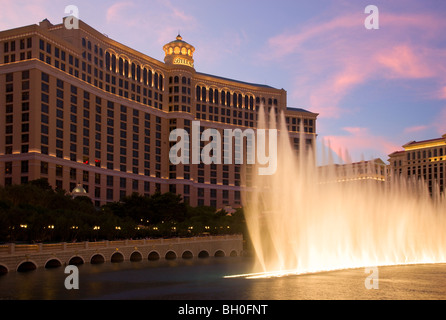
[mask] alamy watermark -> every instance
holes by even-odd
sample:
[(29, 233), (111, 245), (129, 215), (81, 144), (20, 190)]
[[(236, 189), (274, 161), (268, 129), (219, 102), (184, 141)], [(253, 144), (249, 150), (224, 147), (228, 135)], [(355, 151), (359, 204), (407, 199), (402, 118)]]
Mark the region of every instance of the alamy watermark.
[(366, 267), (364, 272), (369, 275), (366, 278), (364, 283), (367, 290), (375, 289), (379, 289), (379, 275), (378, 268), (376, 267)]
[(373, 5), (368, 5), (363, 12), (370, 15), (365, 18), (364, 25), (366, 29), (370, 30), (375, 29), (379, 29), (379, 11), (377, 6)]
[[(277, 129), (223, 129), (223, 135), (216, 129), (210, 128), (200, 131), (200, 121), (192, 121), (191, 135), (184, 129), (176, 129), (172, 130), (169, 136), (169, 142), (177, 142), (171, 148), (169, 152), (169, 160), (173, 165), (184, 164), (243, 164), (246, 155), (246, 164), (260, 164), (258, 171), (258, 175), (272, 175), (276, 172), (277, 166)], [(244, 140), (246, 137), (246, 152), (244, 152)], [(206, 145), (201, 148), (201, 142), (209, 142)]]
[(64, 284), (66, 289), (69, 290), (74, 290), (72, 289), (78, 290), (79, 288), (79, 270), (76, 266), (72, 265), (68, 265), (65, 269), (64, 272), (65, 274), (69, 274), (65, 279)]
[(65, 7), (65, 14), (69, 14), (68, 15), (65, 19), (64, 24), (65, 28), (69, 30), (74, 29), (79, 29), (79, 10), (77, 6), (73, 5), (69, 5)]

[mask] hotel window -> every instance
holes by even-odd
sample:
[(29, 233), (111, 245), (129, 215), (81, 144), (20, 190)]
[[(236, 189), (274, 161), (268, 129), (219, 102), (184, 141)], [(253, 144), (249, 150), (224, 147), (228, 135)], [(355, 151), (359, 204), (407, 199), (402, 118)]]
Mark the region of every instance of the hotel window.
[(126, 187), (126, 178), (120, 178), (120, 188), (121, 188), (125, 189)]
[(84, 170), (83, 173), (83, 182), (89, 182), (89, 172)]
[(12, 174), (12, 170), (13, 166), (12, 167), (12, 162), (6, 162), (5, 165), (5, 174), (8, 175)]
[(70, 168), (70, 180), (75, 180), (73, 181), (77, 180), (77, 170), (74, 168)]
[(106, 185), (109, 187), (113, 187), (113, 176), (107, 176), (106, 179)]
[(109, 200), (113, 200), (113, 189), (106, 189), (106, 199)]
[(26, 161), (21, 161), (21, 171), (22, 175), (24, 173), (28, 173), (29, 171), (29, 164), (28, 160), (24, 160)]

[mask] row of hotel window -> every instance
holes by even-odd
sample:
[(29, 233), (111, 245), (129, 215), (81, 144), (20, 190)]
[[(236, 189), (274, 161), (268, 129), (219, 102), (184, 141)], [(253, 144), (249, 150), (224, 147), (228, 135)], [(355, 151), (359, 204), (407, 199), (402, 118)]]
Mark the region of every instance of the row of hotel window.
[(31, 59), (32, 55), (32, 38), (25, 38), (17, 40), (5, 41), (3, 44), (3, 63), (12, 63), (18, 60), (22, 60)]
[(130, 65), (129, 61), (121, 57), (117, 58), (114, 54), (107, 52), (105, 56), (105, 64), (106, 70), (116, 73), (124, 77), (129, 78), (133, 80), (141, 83), (145, 85), (154, 87), (159, 90), (163, 92), (164, 79), (163, 75), (157, 72), (152, 71), (149, 67), (143, 67), (138, 64), (133, 63)]
[[(424, 160), (430, 158), (442, 157), (446, 155), (446, 148), (436, 148), (432, 149), (426, 150), (421, 151), (421, 150), (411, 152), (407, 152), (407, 159), (408, 161), (413, 160)], [(446, 158), (445, 156), (445, 161), (446, 159)]]
[[(131, 78), (161, 91), (163, 90), (163, 76), (146, 68), (142, 68), (132, 62), (131, 71), (129, 75), (129, 62), (121, 58), (118, 61), (118, 68), (116, 71), (116, 56), (106, 53), (106, 66), (107, 70), (114, 70), (123, 76)], [(106, 85), (106, 91), (146, 104), (152, 105), (151, 97), (152, 92), (143, 87), (143, 100), (140, 96), (142, 87), (132, 84), (131, 89), (132, 93), (129, 96), (129, 91), (128, 81), (119, 78), (119, 87), (116, 92), (116, 77), (106, 73), (105, 81), (111, 85)], [(232, 95), (228, 92), (222, 91), (220, 95), (217, 89), (208, 88), (197, 86), (197, 92), (196, 99), (199, 101), (206, 101), (229, 106), (232, 97), (232, 106), (237, 107), (242, 107), (243, 98), (241, 94), (233, 93)], [(39, 41), (40, 54), (39, 59), (51, 65), (52, 59), (50, 55), (54, 55), (54, 66), (66, 72), (66, 52), (55, 46), (53, 54), (53, 48), (51, 44), (41, 39)], [(68, 56), (69, 69), (68, 73), (79, 78), (79, 59), (70, 54)], [(4, 42), (4, 52), (15, 51), (15, 41)], [(246, 108), (254, 109), (254, 98), (246, 95), (244, 99)], [(82, 60), (82, 71), (91, 74), (91, 65)], [(94, 74), (96, 78), (103, 80), (103, 72), (94, 67)], [(95, 54), (103, 57), (103, 51), (95, 45)], [(256, 97), (256, 105), (261, 103), (266, 104), (265, 98)], [(268, 98), (268, 105), (277, 105), (277, 99)], [(91, 83), (91, 78), (82, 73), (82, 80)], [(91, 54), (83, 52), (83, 58), (91, 61)], [(32, 48), (32, 38), (26, 39), (27, 44), (27, 48)], [(95, 57), (95, 64), (102, 68), (102, 61)], [(20, 48), (25, 48), (25, 39), (20, 39)], [(162, 105), (155, 101), (156, 107), (162, 109)], [(26, 59), (31, 59), (31, 51), (29, 51)], [(154, 99), (158, 99), (158, 94), (156, 91)], [(5, 57), (5, 63), (9, 62), (9, 58)], [(159, 98), (162, 103), (162, 93)], [(174, 82), (179, 81), (175, 76)], [(95, 85), (99, 86), (96, 80)], [(45, 53), (49, 54), (45, 58)], [(182, 81), (185, 82), (185, 76)], [(102, 89), (102, 81), (100, 87)]]
[[(106, 168), (114, 170), (114, 164), (113, 162), (116, 157), (114, 147), (114, 142), (115, 138), (120, 140), (119, 165), (119, 171), (127, 172), (127, 145), (132, 146), (132, 151), (131, 172), (138, 175), (140, 171), (140, 140), (144, 140), (144, 174), (150, 177), (150, 114), (144, 112), (144, 131), (140, 130), (139, 123), (139, 110), (133, 109), (133, 121), (130, 125), (132, 129), (131, 133), (127, 128), (129, 123), (127, 120), (127, 106), (121, 105), (120, 110), (119, 125), (120, 131), (115, 131), (115, 117), (114, 102), (107, 101), (106, 125), (107, 123), (106, 131), (107, 135), (102, 141), (102, 99), (97, 96), (95, 100), (96, 104), (95, 113), (90, 111), (90, 94), (84, 90), (83, 101), (83, 112), (79, 114), (83, 116), (83, 155), (82, 162), (86, 164), (93, 164), (90, 158), (90, 126), (90, 120), (95, 120), (95, 136), (94, 134), (95, 145), (94, 164), (100, 168), (101, 160), (102, 142), (106, 142)], [(77, 88), (71, 85), (70, 106), (70, 160), (77, 161), (76, 151), (78, 114), (77, 99)], [(57, 98), (56, 107), (56, 140), (56, 149), (56, 156), (63, 157), (63, 125), (64, 101)], [(161, 177), (161, 125), (161, 118), (156, 117), (156, 154), (155, 158), (156, 162), (155, 168), (157, 177)], [(42, 91), (42, 144), (48, 144), (48, 128), (46, 124), (48, 123), (48, 104), (48, 96)], [(60, 79), (57, 82), (58, 97), (63, 97), (63, 90), (64, 84)], [(48, 147), (42, 145), (42, 153), (48, 154)], [(127, 140), (127, 136), (132, 137), (132, 141)], [(46, 81), (44, 72), (42, 81)]]
[[(40, 39), (39, 44), (40, 51), (39, 56), (40, 60), (55, 67), (95, 86), (108, 92), (160, 109), (162, 109), (162, 94), (155, 91), (152, 102), (152, 88), (159, 91), (163, 92), (163, 77), (161, 74), (145, 69), (146, 73), (142, 73), (145, 86), (141, 87), (138, 83), (133, 83), (129, 86), (128, 78), (116, 78), (114, 74), (105, 73), (105, 78), (103, 71), (102, 49), (95, 50), (95, 55), (93, 60), (90, 53), (82, 52), (82, 61), (78, 58), (70, 54), (67, 55), (65, 51), (55, 46), (53, 48), (52, 44)], [(90, 63), (94, 60), (94, 69)], [(105, 79), (105, 89), (104, 86), (104, 77)], [(68, 55), (68, 61), (65, 60)], [(67, 68), (67, 61), (68, 63), (68, 71)]]
[[(30, 128), (30, 113), (29, 115), (30, 107), (30, 81), (29, 83), (30, 75), (28, 70), (21, 73), (21, 101), (20, 99), (21, 106), (21, 135), (16, 135), (21, 138), (20, 153), (29, 153), (29, 144), (30, 138), (29, 134)], [(14, 126), (14, 96), (13, 73), (8, 73), (5, 77), (6, 82), (5, 85), (5, 91), (6, 93), (5, 100), (5, 154), (13, 154)]]
[[(49, 75), (42, 72), (42, 89), (41, 144), (41, 153), (48, 154), (49, 136), (48, 138), (49, 129), (48, 125), (49, 121)], [(5, 154), (12, 154), (13, 132), (13, 94), (8, 92), (13, 92), (13, 74), (6, 74), (7, 102), (6, 108), (5, 131)], [(63, 159), (63, 128), (64, 100), (57, 99), (56, 108), (56, 156)], [(89, 163), (89, 131), (90, 125), (89, 96), (89, 92), (84, 92), (84, 104), (83, 119), (84, 127), (83, 132), (84, 152), (83, 163)], [(70, 140), (72, 143), (70, 146), (70, 151), (75, 152), (77, 138), (76, 134), (77, 130), (77, 88), (71, 85), (71, 112), (70, 119), (72, 123), (70, 126)], [(29, 92), (24, 92), (28, 94), (22, 93), (22, 133), (22, 143), (29, 143), (29, 101)], [(101, 99), (97, 97), (95, 102), (100, 104), (96, 106), (96, 139), (95, 164), (100, 167), (101, 147), (100, 137), (101, 125)], [(150, 163), (148, 162), (150, 149), (150, 115), (145, 113), (144, 150), (146, 152), (143, 159), (148, 160), (144, 164), (146, 175), (150, 175)], [(139, 128), (137, 125), (139, 121), (139, 110), (133, 110), (133, 158), (133, 165), (137, 167), (137, 158), (139, 158), (138, 146), (139, 136)], [(112, 126), (107, 128), (107, 133), (113, 136), (107, 136), (107, 143), (113, 143), (114, 121), (113, 103), (108, 102), (107, 120), (107, 124)], [(121, 155), (126, 155), (126, 149), (122, 147), (126, 147), (126, 131), (121, 131), (120, 140), (121, 142)], [(57, 94), (58, 98), (63, 98), (63, 90), (64, 84), (61, 80), (57, 80)], [(159, 148), (161, 144), (160, 123), (161, 119), (157, 116), (157, 138), (156, 143)], [(112, 162), (113, 156), (113, 145), (107, 145), (107, 159)], [(121, 171), (126, 171), (125, 165), (126, 161), (126, 157), (121, 157)], [(21, 145), (21, 153), (28, 153), (29, 144)], [(22, 79), (29, 80), (29, 70), (22, 72)], [(29, 81), (22, 82), (22, 88), (29, 89)], [(73, 162), (77, 160), (76, 154), (71, 152), (70, 158)], [(126, 121), (128, 116), (124, 113), (121, 113), (121, 121)], [(106, 163), (109, 169), (113, 169), (113, 163)], [(126, 122), (121, 122), (121, 128), (126, 129)], [(155, 161), (162, 162), (159, 154)], [(134, 167), (133, 172), (138, 174), (138, 169)], [(121, 112), (127, 108), (121, 105)], [(157, 170), (160, 170), (161, 165), (157, 164)], [(157, 149), (157, 155), (161, 151)]]
[[(231, 92), (223, 90), (221, 92), (215, 88), (209, 88), (198, 86), (196, 88), (196, 100), (213, 104), (218, 104), (240, 108), (244, 108), (254, 110), (254, 97), (249, 95), (243, 95), (240, 93), (235, 92), (231, 94)], [(266, 98), (255, 97), (255, 103), (257, 107), (262, 104), (266, 105)], [(279, 105), (277, 99), (269, 98), (268, 103), (269, 106), (273, 105), (275, 106)]]
[[(90, 94), (84, 90), (83, 112), (79, 112), (79, 115), (83, 115), (83, 152), (82, 163), (91, 164), (101, 167), (101, 143), (102, 99), (96, 96), (95, 132), (95, 151), (94, 162), (90, 160), (90, 121), (93, 117), (93, 112), (90, 112)], [(42, 71), (41, 78), (41, 87), (42, 93), (41, 102), (41, 153), (49, 155), (49, 109), (49, 75)], [(55, 141), (56, 150), (55, 155), (60, 158), (64, 158), (64, 105), (64, 82), (58, 78), (56, 82), (57, 97), (55, 118), (56, 122), (56, 135), (52, 137)], [(78, 137), (77, 133), (78, 113), (78, 101), (77, 97), (78, 87), (70, 86), (70, 139), (70, 161), (77, 161), (77, 145)], [(107, 169), (113, 169), (114, 143), (114, 106), (113, 102), (107, 102), (107, 162)], [(133, 173), (138, 174), (139, 154), (139, 111), (133, 108)], [(144, 175), (150, 175), (150, 114), (144, 113)], [(6, 154), (12, 154), (13, 132), (13, 104), (7, 104), (6, 111)], [(161, 144), (161, 118), (156, 117), (156, 163), (157, 177), (160, 177), (161, 163), (160, 150)], [(120, 131), (120, 171), (126, 171), (127, 139), (127, 132)], [(22, 143), (29, 142), (29, 112), (23, 112), (22, 117), (22, 131)], [(120, 128), (126, 130), (127, 126), (127, 108), (121, 104)], [(8, 89), (12, 88), (13, 74), (6, 75)], [(22, 112), (29, 111), (29, 102), (22, 102)], [(22, 71), (22, 79), (29, 80), (29, 71)], [(22, 153), (27, 153), (29, 147), (26, 143), (21, 149)], [(228, 186), (229, 182), (224, 172), (223, 184)], [(184, 179), (190, 179), (190, 174), (185, 170)], [(236, 173), (235, 184), (239, 183), (240, 175)], [(190, 128), (190, 120), (185, 120), (185, 126)], [(201, 176), (199, 171), (199, 182), (204, 182)], [(29, 83), (21, 86), (29, 89)]]
[[(145, 195), (149, 195), (151, 191), (151, 182), (121, 177), (119, 177), (119, 186), (115, 186), (116, 177), (110, 175), (106, 175), (106, 193), (105, 197), (107, 201), (114, 201), (114, 191), (115, 187), (119, 188), (120, 199), (128, 195), (127, 188), (127, 182), (131, 180), (131, 186), (132, 192), (139, 192), (141, 183), (143, 188), (142, 190)], [(79, 182), (79, 174), (82, 174), (82, 186), (89, 194), (90, 178), (93, 174), (88, 171), (84, 170), (80, 172), (75, 168), (69, 168), (69, 191), (73, 190)], [(228, 204), (230, 193), (232, 193), (236, 203), (240, 203), (241, 198), (240, 191), (209, 189), (210, 201), (210, 205), (216, 207), (216, 202), (213, 202), (219, 194), (224, 203)], [(101, 181), (102, 175), (98, 173), (94, 173), (94, 192), (95, 203), (99, 206), (101, 195)], [(55, 184), (56, 189), (63, 189), (64, 176), (64, 167), (61, 165), (56, 165), (55, 172), (56, 179)], [(191, 191), (191, 185), (183, 185), (183, 191), (178, 190), (176, 184), (169, 184), (169, 192), (175, 193), (180, 192), (187, 202)], [(20, 162), (21, 183), (27, 183), (29, 179), (28, 176), (30, 163), (27, 159)], [(5, 162), (5, 186), (12, 185), (13, 162)], [(47, 176), (49, 173), (49, 163), (41, 160), (40, 165), (40, 173), (43, 179), (48, 179)], [(198, 205), (205, 205), (204, 199), (205, 195), (205, 188), (197, 188)], [(153, 183), (155, 192), (161, 191), (161, 183)]]
[[(105, 63), (106, 71), (111, 71), (118, 73), (124, 77), (129, 78), (150, 87), (152, 87), (160, 91), (163, 91), (163, 86), (164, 78), (162, 74), (154, 71), (148, 67), (143, 68), (138, 64), (133, 63), (130, 65), (129, 61), (121, 57), (119, 59), (113, 54), (106, 52), (105, 57)], [(99, 62), (99, 66), (102, 70), (103, 66), (102, 59), (104, 55), (103, 53), (103, 49), (94, 44), (94, 54), (96, 55), (94, 59), (95, 65), (98, 65), (98, 60)], [(82, 46), (89, 51), (93, 51), (91, 41), (82, 38)], [(82, 54), (83, 59), (92, 62), (91, 53), (84, 51)], [(84, 67), (84, 64), (82, 70), (91, 74), (91, 66)], [(140, 86), (135, 87), (133, 83), (132, 90), (134, 92), (140, 93)], [(116, 85), (115, 77), (112, 74), (111, 79), (111, 84)], [(119, 81), (119, 85), (122, 89), (122, 77)], [(128, 89), (128, 82), (125, 80), (125, 89)], [(106, 74), (106, 82), (110, 83), (110, 81)], [(99, 60), (98, 59), (97, 55), (99, 56)], [(100, 77), (101, 81), (102, 77)]]
[[(142, 91), (143, 97), (141, 100), (141, 86), (131, 83), (131, 94), (127, 91), (129, 88), (128, 80), (118, 79), (119, 85), (118, 91), (116, 93), (116, 77), (106, 73), (106, 83), (111, 83), (112, 86), (106, 84), (106, 91), (152, 106), (156, 108), (162, 109), (162, 93), (154, 92), (154, 103), (152, 104), (152, 90), (144, 87)], [(242, 94), (233, 93), (232, 95), (228, 92), (222, 91), (220, 101), (218, 90), (210, 88), (208, 94), (210, 103), (219, 103), (230, 106), (231, 95), (233, 98), (233, 106), (238, 107), (242, 107)], [(142, 71), (144, 83), (153, 86), (157, 89), (162, 91), (163, 75), (155, 73), (152, 80), (152, 71), (145, 68)], [(54, 46), (55, 66), (65, 72), (66, 52)], [(68, 55), (69, 69), (69, 73), (79, 78), (79, 59), (72, 55)], [(40, 39), (39, 44), (39, 49), (49, 54), (53, 54), (52, 45)], [(205, 101), (207, 88), (197, 86), (197, 100)], [(141, 81), (141, 69), (132, 64), (132, 78)], [(191, 111), (189, 106), (181, 106), (176, 105), (169, 107), (169, 111), (178, 111), (189, 112)], [(253, 97), (245, 96), (245, 108), (249, 104), (249, 108), (253, 110)], [(121, 69), (121, 61), (119, 70), (124, 76), (128, 70), (128, 64), (123, 61)], [(45, 61), (44, 52), (40, 52), (40, 59), (51, 65), (51, 57), (47, 56)], [(102, 71), (95, 68), (95, 76), (103, 79)], [(277, 105), (277, 99), (268, 98), (268, 104), (272, 104)], [(103, 55), (102, 49), (95, 46), (95, 54)], [(209, 115), (208, 120), (215, 121), (219, 121), (218, 117)], [(245, 120), (245, 126), (253, 127), (254, 123)], [(4, 51), (9, 51), (9, 41), (4, 44)], [(233, 124), (243, 125), (242, 121), (233, 119)], [(28, 47), (32, 47), (32, 38), (27, 38)], [(20, 40), (20, 48), (24, 47), (25, 39)], [(230, 119), (221, 119), (220, 121), (224, 123), (230, 123)], [(207, 116), (198, 114), (197, 118), (206, 119)], [(15, 40), (11, 44), (11, 52), (15, 47)], [(85, 63), (83, 60), (82, 65), (82, 71), (86, 70)], [(256, 104), (260, 104), (260, 98), (256, 97)], [(91, 73), (91, 66), (88, 64), (88, 72)], [(95, 64), (98, 64), (98, 58), (95, 56)], [(88, 54), (88, 59), (91, 60), (91, 54)], [(99, 65), (102, 66), (102, 60), (99, 60)], [(184, 76), (182, 82), (187, 82)], [(265, 98), (262, 98), (262, 103), (265, 103)], [(175, 77), (174, 82), (180, 80)], [(186, 103), (190, 105), (190, 98)], [(90, 84), (92, 79), (87, 79)], [(312, 132), (311, 127), (307, 132)], [(63, 62), (59, 63), (59, 57)], [(85, 80), (85, 74), (83, 74), (83, 80)], [(188, 80), (190, 85), (190, 78)]]
[[(120, 74), (127, 77), (153, 87), (163, 92), (163, 76), (147, 68), (142, 68), (133, 63), (129, 68), (129, 62), (121, 58), (118, 61), (118, 68), (116, 68), (116, 56), (106, 53), (106, 69), (110, 71), (110, 66)], [(70, 54), (67, 55), (65, 51), (54, 45), (54, 51), (52, 44), (39, 38), (39, 50), (40, 48), (39, 59), (51, 65), (54, 57), (54, 66), (66, 72), (66, 62), (70, 65), (68, 72), (72, 75), (79, 77), (79, 68), (80, 62), (78, 58)], [(3, 47), (4, 63), (16, 62), (16, 52), (21, 56), (20, 60), (31, 59), (31, 51), (21, 52), (17, 52), (17, 47), (21, 50), (27, 50), (32, 49), (33, 41), (32, 37), (17, 40), (19, 45), (16, 47), (16, 40), (7, 41), (3, 43)], [(91, 53), (83, 52), (82, 55), (83, 60), (82, 65), (82, 71), (92, 75), (92, 66), (85, 61), (91, 62), (94, 61), (95, 65), (103, 70), (103, 49), (95, 45), (94, 55), (95, 55), (93, 60)], [(94, 75), (101, 80), (103, 80), (102, 70), (94, 69)], [(83, 39), (83, 45), (85, 48), (85, 39)], [(87, 47), (91, 51), (91, 45)], [(131, 68), (131, 75), (128, 69)], [(87, 80), (84, 76), (82, 80)], [(91, 83), (91, 79), (87, 82)], [(68, 55), (68, 62), (66, 58)]]

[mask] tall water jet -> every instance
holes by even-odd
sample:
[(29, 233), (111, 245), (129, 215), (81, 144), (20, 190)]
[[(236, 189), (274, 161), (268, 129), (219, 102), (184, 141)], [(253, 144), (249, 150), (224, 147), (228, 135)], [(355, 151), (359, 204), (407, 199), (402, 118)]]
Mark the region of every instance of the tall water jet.
[(283, 113), (277, 119), (273, 109), (269, 115), (260, 110), (258, 128), (279, 128), (277, 169), (274, 175), (257, 176), (253, 175), (251, 179), (251, 187), (243, 193), (246, 221), (258, 264), (253, 271), (268, 275), (295, 274), (371, 266), (423, 263), (446, 263), (446, 203), (444, 195), (431, 196), (424, 184), (418, 181), (408, 181), (395, 178), (385, 182), (378, 182), (372, 179), (354, 179), (342, 182), (352, 176), (359, 177), (355, 170), (372, 171), (372, 167), (368, 168), (350, 165), (335, 166), (329, 149), (323, 149), (325, 166), (321, 167), (316, 166), (316, 151), (307, 148), (305, 141), (308, 137), (302, 133), (300, 137), (300, 149), (298, 153), (292, 148)]

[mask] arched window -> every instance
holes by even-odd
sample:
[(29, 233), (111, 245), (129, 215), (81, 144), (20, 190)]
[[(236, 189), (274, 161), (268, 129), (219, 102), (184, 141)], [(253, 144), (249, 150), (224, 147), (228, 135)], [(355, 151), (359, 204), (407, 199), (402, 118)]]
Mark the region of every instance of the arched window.
[(124, 62), (122, 58), (119, 58), (119, 74), (123, 75), (124, 73)]
[(221, 93), (221, 104), (224, 105), (226, 104), (226, 93), (227, 92), (223, 91)]
[(136, 78), (136, 67), (135, 63), (132, 63), (131, 70), (131, 77), (134, 81)]
[(85, 47), (86, 47), (86, 39), (84, 38), (82, 38), (82, 46)]
[(187, 82), (186, 76), (185, 78), (183, 75), (182, 80), (182, 84), (186, 84)]
[(125, 66), (124, 64), (125, 68), (124, 71), (124, 75), (127, 77), (129, 77), (129, 63), (126, 59), (125, 61)]
[(179, 83), (179, 78), (180, 77), (176, 76), (174, 78), (174, 83)]
[(232, 106), (235, 107), (237, 107), (237, 99), (238, 101), (237, 97), (237, 93), (234, 93), (233, 96)]
[(213, 97), (214, 99), (213, 94), (213, 90), (211, 87), (209, 90), (209, 103), (213, 103)]
[(137, 81), (140, 82), (141, 82), (141, 68), (138, 64), (137, 69)]
[(250, 100), (250, 109), (252, 109), (253, 111), (254, 107), (254, 99), (251, 95)]
[(163, 77), (160, 73), (159, 78), (159, 90), (161, 90), (162, 92), (163, 88)]
[(215, 89), (214, 94), (214, 102), (217, 104), (219, 104), (219, 94), (218, 89)]
[(157, 90), (158, 88), (158, 75), (156, 72), (154, 75), (154, 86)]
[(231, 96), (230, 92), (227, 92), (226, 97), (226, 105), (229, 106), (230, 106), (231, 100)]
[(202, 87), (198, 86), (196, 88), (196, 100), (199, 101), (201, 100), (201, 88)]
[(249, 107), (249, 98), (246, 94), (244, 101), (245, 99), (244, 103), (244, 107), (247, 108)]
[(113, 55), (111, 57), (111, 70), (114, 72), (116, 72), (116, 57), (117, 56)]
[(202, 87), (202, 94), (201, 101), (207, 102), (206, 101), (206, 87)]
[(105, 57), (106, 69), (109, 70), (110, 70), (111, 64), (110, 54), (111, 53), (107, 52)]
[(144, 68), (143, 71), (143, 82), (146, 86), (148, 83), (148, 73), (146, 68)]
[(149, 70), (148, 73), (148, 85), (152, 87), (153, 86), (152, 81), (152, 70)]
[(242, 107), (243, 99), (242, 95), (240, 94), (238, 94), (238, 107), (241, 108)]

